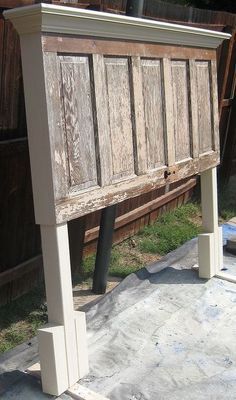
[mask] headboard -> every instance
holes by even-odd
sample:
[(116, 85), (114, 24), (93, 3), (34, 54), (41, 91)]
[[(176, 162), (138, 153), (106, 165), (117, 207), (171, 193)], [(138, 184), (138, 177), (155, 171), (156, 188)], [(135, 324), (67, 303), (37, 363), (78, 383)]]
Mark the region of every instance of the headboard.
[(203, 234), (199, 236), (199, 276), (206, 278), (213, 277), (222, 265), (222, 232), (218, 226), (216, 168), (219, 161), (218, 110), (216, 64), (216, 49), (223, 40), (230, 38), (228, 34), (161, 22), (44, 4), (40, 4), (5, 12), (5, 17), (10, 19), (20, 34), (30, 156), (36, 221), (41, 227), (42, 244), (49, 324), (39, 330), (39, 349), (43, 390), (49, 394), (59, 395), (88, 373), (85, 314), (81, 312), (74, 312), (72, 291), (67, 221), (192, 175), (201, 174)]
[(44, 224), (60, 223), (141, 194), (163, 185), (198, 173), (219, 163), (218, 109), (216, 65), (216, 48), (227, 34), (166, 23), (46, 4), (39, 4), (6, 13), (20, 33), (26, 102), (36, 219), (37, 223)]

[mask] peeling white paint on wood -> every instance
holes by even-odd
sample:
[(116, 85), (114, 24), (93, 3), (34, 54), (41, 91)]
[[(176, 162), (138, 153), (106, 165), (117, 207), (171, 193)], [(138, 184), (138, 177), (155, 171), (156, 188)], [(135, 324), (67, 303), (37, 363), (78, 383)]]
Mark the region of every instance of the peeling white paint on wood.
[[(115, 190), (123, 183), (123, 196), (117, 193), (116, 200), (120, 201), (133, 196), (138, 185), (142, 185), (142, 176), (145, 183), (151, 182), (149, 176), (151, 172), (155, 178), (154, 188), (165, 184), (164, 173), (160, 173), (160, 168), (172, 168), (169, 179), (176, 180), (186, 177), (188, 173), (198, 173), (206, 167), (215, 166), (218, 162), (217, 156), (219, 145), (218, 140), (216, 71), (214, 62), (198, 60), (183, 60), (131, 57), (113, 57), (98, 55), (63, 55), (50, 52), (45, 54), (45, 67), (46, 89), (49, 117), (50, 141), (52, 149), (52, 160), (55, 204), (58, 204), (57, 209), (64, 209), (63, 214), (57, 211), (56, 222), (62, 222), (114, 203)], [(83, 196), (88, 205), (92, 201), (94, 205), (85, 210)], [(99, 201), (107, 189), (108, 194), (104, 202)], [(71, 207), (63, 206), (73, 201), (73, 215)], [(178, 173), (174, 173), (174, 165), (178, 166)], [(130, 191), (124, 190), (128, 182)], [(185, 166), (189, 159), (189, 171)], [(210, 163), (206, 165), (205, 155)], [(192, 157), (196, 160), (193, 168)], [(59, 69), (60, 73), (52, 74)]]

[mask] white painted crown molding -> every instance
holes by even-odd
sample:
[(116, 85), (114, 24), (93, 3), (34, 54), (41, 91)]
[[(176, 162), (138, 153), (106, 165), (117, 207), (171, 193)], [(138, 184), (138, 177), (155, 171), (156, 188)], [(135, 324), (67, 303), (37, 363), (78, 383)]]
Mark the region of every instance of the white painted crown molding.
[(20, 35), (36, 32), (63, 34), (82, 35), (104, 38), (122, 39), (140, 41), (178, 45), (190, 46), (206, 48), (217, 48), (224, 39), (230, 39), (230, 34), (187, 26), (157, 21), (118, 15), (107, 13), (68, 7), (45, 4), (44, 3), (8, 10), (4, 12), (4, 17), (11, 20), (14, 26)]

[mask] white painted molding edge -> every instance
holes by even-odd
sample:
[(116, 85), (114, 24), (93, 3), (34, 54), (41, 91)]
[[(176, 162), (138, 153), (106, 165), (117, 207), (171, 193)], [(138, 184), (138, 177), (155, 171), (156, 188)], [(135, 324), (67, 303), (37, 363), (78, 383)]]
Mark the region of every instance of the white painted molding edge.
[(59, 6), (41, 3), (35, 5), (17, 8), (10, 10), (4, 11), (4, 17), (11, 20), (19, 34), (26, 34), (34, 32), (38, 32), (64, 34), (83, 35), (104, 38), (108, 38), (140, 41), (178, 45), (191, 46), (205, 48), (217, 48), (224, 39), (230, 39), (231, 35), (226, 33), (192, 27), (176, 24), (119, 15), (75, 8)]
[(219, 271), (215, 276), (215, 277), (220, 279), (225, 280), (232, 283), (236, 283), (236, 276), (229, 273), (226, 273), (222, 271)]

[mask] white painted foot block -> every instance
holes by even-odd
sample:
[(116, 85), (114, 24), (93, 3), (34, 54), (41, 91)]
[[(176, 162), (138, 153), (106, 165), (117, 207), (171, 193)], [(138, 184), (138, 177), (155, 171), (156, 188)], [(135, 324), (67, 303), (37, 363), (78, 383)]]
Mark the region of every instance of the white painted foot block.
[(40, 358), (41, 374), (42, 383), (43, 391), (49, 394), (58, 396), (67, 390), (69, 384), (68, 379), (67, 362), (65, 344), (65, 340), (64, 327), (56, 325), (48, 324), (43, 328), (38, 330), (39, 354)]
[(218, 262), (216, 272), (217, 274), (223, 267), (223, 231), (222, 227), (218, 227), (218, 233), (216, 245), (217, 245), (218, 255)]
[(220, 279), (225, 280), (229, 282), (234, 283), (236, 284), (236, 276), (228, 273), (226, 273), (222, 271), (220, 271), (220, 272), (216, 274), (216, 277)]
[(199, 272), (199, 276), (200, 278), (209, 279), (215, 275), (215, 234), (213, 233), (203, 233), (205, 234), (200, 234), (198, 237), (198, 254)]
[(41, 370), (40, 363), (36, 363), (27, 368), (25, 372), (31, 375), (41, 379)]
[(94, 392), (87, 388), (77, 383), (75, 385), (68, 389), (66, 393), (73, 397), (74, 399), (79, 400), (109, 400), (109, 399), (95, 392)]
[(75, 314), (75, 324), (77, 343), (77, 353), (78, 363), (79, 379), (83, 378), (84, 376), (88, 374), (89, 370), (88, 355), (87, 345), (86, 326), (86, 317), (84, 312), (76, 311)]

